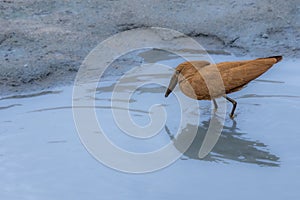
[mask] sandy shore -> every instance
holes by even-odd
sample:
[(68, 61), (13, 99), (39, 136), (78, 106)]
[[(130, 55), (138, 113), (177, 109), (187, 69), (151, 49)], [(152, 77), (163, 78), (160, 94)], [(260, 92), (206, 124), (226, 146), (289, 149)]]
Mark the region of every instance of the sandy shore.
[(91, 0), (86, 1), (72, 0), (0, 0), (0, 90), (2, 95), (14, 92), (42, 89), (60, 84), (67, 84), (72, 82), (81, 63), (87, 54), (100, 42), (110, 36), (125, 30), (155, 26), (174, 29), (194, 38), (202, 44), (207, 50), (231, 53), (237, 55), (263, 56), (276, 55), (282, 55), (286, 57), (300, 57), (300, 6), (298, 0), (247, 0), (243, 1), (227, 0), (202, 1), (190, 0), (163, 1), (113, 0), (109, 1)]

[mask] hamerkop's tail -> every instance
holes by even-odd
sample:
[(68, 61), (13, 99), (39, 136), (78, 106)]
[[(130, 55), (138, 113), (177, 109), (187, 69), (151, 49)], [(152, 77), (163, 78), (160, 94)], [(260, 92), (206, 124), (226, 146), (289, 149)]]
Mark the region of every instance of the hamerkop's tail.
[(276, 63), (280, 62), (282, 60), (282, 56), (269, 56), (271, 57), (259, 58), (260, 59), (273, 58), (274, 58), (278, 61)]

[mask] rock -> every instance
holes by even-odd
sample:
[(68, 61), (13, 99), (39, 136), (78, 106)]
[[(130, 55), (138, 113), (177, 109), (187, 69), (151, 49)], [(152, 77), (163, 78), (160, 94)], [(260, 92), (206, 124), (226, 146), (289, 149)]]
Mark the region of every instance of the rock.
[(265, 33), (262, 35), (262, 38), (268, 39), (269, 37), (269, 35)]

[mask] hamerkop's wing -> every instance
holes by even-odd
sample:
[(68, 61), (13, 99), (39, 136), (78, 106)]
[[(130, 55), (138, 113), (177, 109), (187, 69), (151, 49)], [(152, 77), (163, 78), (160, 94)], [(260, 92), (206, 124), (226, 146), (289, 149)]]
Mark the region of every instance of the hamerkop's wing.
[(275, 57), (261, 58), (254, 60), (245, 61), (239, 62), (226, 62), (217, 64), (217, 66), (220, 71), (224, 84), (226, 92), (227, 93), (233, 92), (237, 90), (258, 77), (272, 67), (275, 63), (279, 62), (282, 58), (281, 56), (277, 56)]

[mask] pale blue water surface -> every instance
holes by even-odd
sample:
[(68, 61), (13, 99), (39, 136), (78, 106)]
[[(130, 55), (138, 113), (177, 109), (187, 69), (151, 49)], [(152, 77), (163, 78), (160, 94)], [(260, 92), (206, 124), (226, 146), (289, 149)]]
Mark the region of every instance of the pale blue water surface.
[[(75, 128), (72, 112), (72, 86), (67, 86), (36, 93), (4, 97), (0, 97), (0, 199), (31, 199), (145, 199), (274, 199), (300, 199), (300, 172), (300, 132), (298, 127), (299, 123), (300, 103), (300, 83), (299, 79), (300, 69), (300, 60), (286, 58), (281, 62), (277, 64), (265, 74), (249, 84), (246, 88), (229, 96), (239, 101), (234, 122), (227, 116), (222, 134), (212, 152), (201, 161), (197, 155), (208, 127), (210, 117), (211, 101), (200, 101), (201, 115), (200, 123), (197, 135), (191, 146), (178, 161), (163, 169), (152, 173), (134, 175), (116, 171), (105, 166), (92, 157), (81, 143)], [(109, 138), (116, 144), (130, 151), (143, 152), (152, 151), (169, 142), (172, 134), (178, 127), (180, 111), (176, 103), (176, 98), (172, 95), (165, 100), (164, 96), (165, 88), (154, 84), (141, 88), (133, 94), (130, 104), (131, 115), (137, 124), (144, 125), (149, 123), (148, 111), (150, 106), (156, 103), (164, 104), (168, 115), (165, 128), (155, 137), (150, 140), (137, 141), (123, 134), (113, 122), (109, 100), (116, 77), (108, 76), (99, 85), (97, 90), (96, 101), (98, 120), (105, 125), (103, 129), (109, 133)], [(165, 55), (155, 61), (151, 55), (143, 54), (144, 62), (157, 62), (174, 67), (183, 60), (170, 55)], [(211, 55), (216, 62), (245, 59), (227, 55)], [(178, 140), (185, 136), (183, 132), (176, 136)], [(228, 104), (228, 111), (232, 106)]]

